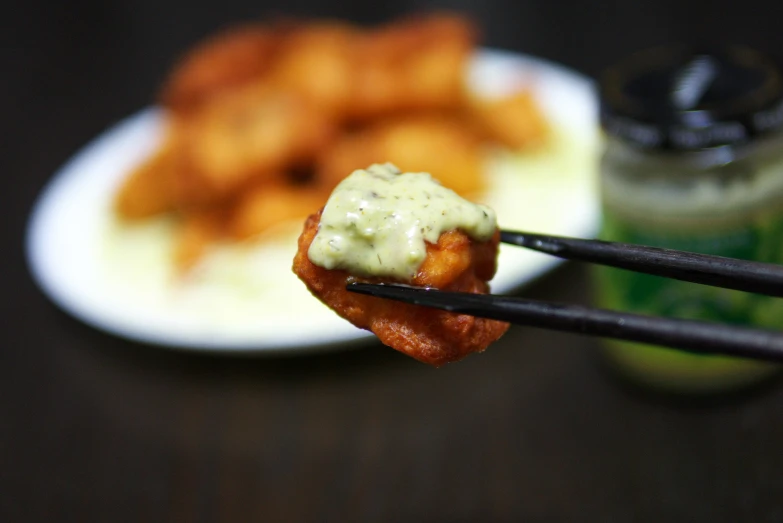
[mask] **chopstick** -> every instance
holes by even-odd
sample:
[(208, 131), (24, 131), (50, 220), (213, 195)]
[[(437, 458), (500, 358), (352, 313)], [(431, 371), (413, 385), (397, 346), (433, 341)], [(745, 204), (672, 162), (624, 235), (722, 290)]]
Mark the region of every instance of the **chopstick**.
[(646, 246), (597, 240), (590, 240), (502, 230), (501, 242), (520, 246), (565, 259), (588, 262), (685, 281), (779, 297), (783, 297), (783, 266), (773, 264)]
[(432, 289), (393, 284), (350, 283), (346, 287), (349, 291), (448, 311), (546, 329), (653, 344), (701, 354), (721, 354), (772, 361), (783, 362), (783, 333), (769, 330), (720, 324), (702, 321), (655, 317), (580, 306), (517, 298), (467, 293), (444, 292)]

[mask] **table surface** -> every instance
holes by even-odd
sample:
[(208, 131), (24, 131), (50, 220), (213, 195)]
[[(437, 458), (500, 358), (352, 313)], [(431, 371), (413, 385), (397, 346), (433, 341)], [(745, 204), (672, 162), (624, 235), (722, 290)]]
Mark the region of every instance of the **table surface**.
[[(783, 388), (776, 382), (747, 394), (688, 402), (647, 394), (623, 385), (600, 366), (595, 339), (516, 326), (487, 352), (435, 371), (374, 342), (360, 349), (312, 357), (236, 359), (174, 353), (125, 341), (90, 329), (56, 309), (32, 284), (23, 259), (24, 230), (33, 200), (53, 171), (77, 148), (117, 120), (148, 104), (164, 72), (183, 48), (223, 24), (271, 12), (338, 16), (370, 22), (427, 5), (467, 9), (486, 26), (486, 43), (563, 62), (590, 75), (632, 50), (676, 40), (745, 42), (774, 53), (783, 49), (783, 32), (773, 15), (779, 8), (759, 2), (628, 2), (618, 6), (586, 2), (403, 2), (384, 7), (367, 2), (289, 1), (284, 9), (255, 2), (224, 1), (212, 8), (185, 2), (62, 2), (29, 0), (4, 15), (0, 40), (2, 143), (0, 190), (3, 213), (0, 230), (6, 260), (0, 275), (3, 292), (0, 337), (0, 521), (757, 521), (783, 521)], [(524, 289), (526, 297), (590, 304), (589, 277), (586, 268), (570, 263)]]

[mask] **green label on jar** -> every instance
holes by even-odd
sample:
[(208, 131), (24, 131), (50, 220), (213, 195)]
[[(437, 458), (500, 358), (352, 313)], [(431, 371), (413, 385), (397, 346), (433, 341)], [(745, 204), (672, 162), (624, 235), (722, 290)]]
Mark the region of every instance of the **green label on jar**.
[[(729, 323), (765, 326), (775, 328), (783, 325), (783, 299), (779, 299), (658, 277), (618, 269), (599, 267), (597, 273), (599, 294), (603, 306), (645, 314), (707, 320)], [(767, 213), (732, 223), (723, 220), (719, 227), (705, 227), (703, 222), (696, 228), (684, 221), (678, 226), (657, 226), (652, 228), (621, 217), (609, 209), (605, 209), (601, 239), (616, 241), (775, 263), (783, 263), (783, 215)]]
[[(605, 267), (596, 267), (597, 292), (601, 307), (647, 315), (673, 317), (781, 329), (783, 325), (783, 299), (768, 297)], [(723, 219), (711, 225), (702, 219), (698, 223), (655, 220), (655, 225), (643, 224), (605, 208), (601, 239), (775, 263), (783, 263), (783, 215), (766, 213), (736, 221)], [(723, 356), (709, 356), (665, 349), (642, 344), (607, 340), (605, 353), (615, 365), (636, 380), (657, 387), (690, 392), (705, 392), (730, 388), (755, 381), (779, 369), (766, 363)]]

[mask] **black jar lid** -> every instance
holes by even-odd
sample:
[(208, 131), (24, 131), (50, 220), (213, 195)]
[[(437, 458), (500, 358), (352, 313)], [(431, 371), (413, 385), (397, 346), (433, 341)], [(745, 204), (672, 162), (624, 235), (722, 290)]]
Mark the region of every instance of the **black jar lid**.
[(743, 143), (763, 134), (783, 129), (783, 74), (776, 63), (764, 55), (746, 47), (736, 46), (705, 50), (678, 46), (653, 49), (635, 54), (605, 72), (600, 82), (601, 124), (606, 133), (640, 148), (688, 151)]

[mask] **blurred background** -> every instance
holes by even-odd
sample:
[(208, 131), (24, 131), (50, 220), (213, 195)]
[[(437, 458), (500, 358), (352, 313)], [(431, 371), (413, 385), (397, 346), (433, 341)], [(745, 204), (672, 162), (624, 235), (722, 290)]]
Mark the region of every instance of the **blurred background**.
[[(93, 331), (55, 309), (32, 284), (23, 257), (24, 230), (34, 199), (54, 171), (77, 149), (118, 120), (150, 104), (166, 72), (189, 46), (220, 28), (241, 21), (281, 14), (375, 23), (423, 9), (448, 8), (470, 14), (483, 26), (483, 44), (547, 58), (590, 76), (634, 51), (669, 42), (746, 43), (779, 58), (783, 55), (780, 3), (755, 0), (593, 2), (512, 0), (502, 1), (380, 2), (293, 0), (283, 3), (228, 0), (210, 3), (159, 0), (70, 2), (29, 0), (8, 6), (0, 23), (1, 204), (4, 251), (0, 340), (0, 521), (31, 521), (783, 521), (783, 394), (777, 382), (738, 396), (694, 400), (652, 396), (627, 387), (601, 370), (594, 357), (596, 342), (562, 334), (520, 330), (494, 353), (435, 371), (381, 347), (314, 357), (262, 360), (191, 356), (145, 347)], [(524, 295), (589, 304), (589, 277), (583, 267), (568, 264), (532, 285)]]
[[(228, 1), (217, 4), (167, 1), (103, 2), (80, 1), (69, 5), (53, 1), (17, 2), (2, 22), (3, 108), (6, 171), (25, 173), (25, 197), (12, 198), (5, 226), (19, 234), (31, 198), (46, 177), (76, 148), (112, 123), (150, 103), (167, 71), (190, 45), (218, 29), (239, 21), (278, 14), (319, 17), (336, 17), (364, 23), (378, 23), (399, 14), (444, 7), (472, 14), (482, 26), (485, 45), (520, 51), (559, 62), (591, 76), (631, 52), (670, 42), (741, 42), (773, 54), (780, 54), (782, 38), (774, 1), (755, 0), (740, 2), (721, 0), (712, 2), (666, 0), (625, 3), (561, 1), (544, 2), (518, 1), (399, 2), (377, 5), (366, 2), (297, 0), (283, 3)], [(17, 185), (20, 181), (7, 176), (1, 183)]]

